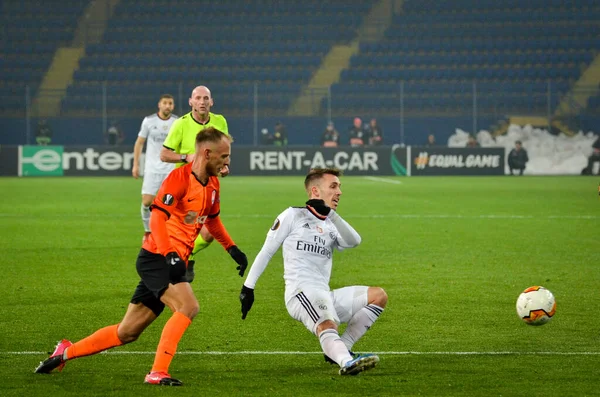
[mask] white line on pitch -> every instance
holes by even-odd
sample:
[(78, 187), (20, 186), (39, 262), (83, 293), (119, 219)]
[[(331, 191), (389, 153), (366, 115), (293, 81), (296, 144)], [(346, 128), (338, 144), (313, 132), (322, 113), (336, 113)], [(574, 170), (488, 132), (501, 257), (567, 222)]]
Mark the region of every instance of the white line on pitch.
[[(600, 219), (600, 215), (544, 215), (540, 216), (526, 215), (496, 214), (467, 215), (455, 214), (422, 214), (390, 213), (388, 214), (351, 214), (347, 216), (349, 218), (364, 219), (379, 218), (426, 219), (526, 219), (532, 219), (539, 220), (546, 219), (550, 220), (563, 219), (595, 220)], [(101, 218), (105, 219), (126, 218), (132, 218), (128, 215), (108, 214), (56, 214), (52, 215), (44, 214), (36, 215), (36, 219), (49, 218)], [(223, 213), (222, 218), (273, 218), (274, 214), (231, 214)], [(0, 213), (0, 217), (14, 218), (23, 216), (22, 214)]]
[[(476, 356), (513, 355), (517, 356), (526, 355), (543, 355), (574, 356), (600, 355), (600, 351), (569, 352), (549, 351), (528, 352), (512, 351), (384, 351), (376, 352), (370, 352), (370, 353), (382, 355), (448, 355), (467, 356), (471, 355)], [(179, 355), (314, 355), (323, 354), (323, 352), (282, 351), (184, 351), (176, 353)], [(153, 355), (156, 351), (107, 351), (100, 354), (119, 355)], [(0, 352), (0, 355), (43, 355), (49, 353), (40, 351), (15, 351), (11, 352)]]
[(369, 176), (365, 176), (364, 179), (365, 179), (377, 182), (382, 182), (394, 184), (402, 184), (402, 182), (397, 180), (390, 179), (377, 177)]

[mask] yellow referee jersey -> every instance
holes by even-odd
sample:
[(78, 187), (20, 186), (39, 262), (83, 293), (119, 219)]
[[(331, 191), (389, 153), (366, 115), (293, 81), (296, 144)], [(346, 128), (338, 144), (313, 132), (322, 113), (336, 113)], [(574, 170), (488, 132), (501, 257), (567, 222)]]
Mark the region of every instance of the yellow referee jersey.
[[(163, 146), (179, 154), (191, 154), (195, 153), (195, 138), (198, 133), (208, 127), (213, 127), (222, 132), (228, 135), (228, 128), (226, 120), (223, 115), (209, 113), (208, 121), (204, 124), (197, 121), (192, 117), (192, 112), (189, 112), (178, 119), (173, 123), (165, 140)], [(181, 162), (176, 164), (176, 167), (180, 167), (186, 163)]]

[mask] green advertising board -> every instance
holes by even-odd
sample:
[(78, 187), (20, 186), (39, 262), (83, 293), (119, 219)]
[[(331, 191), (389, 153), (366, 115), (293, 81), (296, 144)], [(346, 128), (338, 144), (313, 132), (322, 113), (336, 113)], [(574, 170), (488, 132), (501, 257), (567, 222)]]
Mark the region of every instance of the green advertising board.
[(63, 146), (19, 146), (18, 167), (18, 176), (63, 176), (63, 171), (62, 162)]

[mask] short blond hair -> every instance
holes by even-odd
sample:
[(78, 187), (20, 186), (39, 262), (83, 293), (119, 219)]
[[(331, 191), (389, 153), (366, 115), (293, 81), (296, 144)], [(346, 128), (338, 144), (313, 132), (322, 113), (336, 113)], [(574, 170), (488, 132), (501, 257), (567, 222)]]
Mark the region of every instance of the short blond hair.
[(197, 144), (201, 144), (205, 142), (219, 143), (224, 138), (232, 142), (234, 142), (230, 135), (226, 134), (219, 130), (213, 127), (209, 127), (202, 130), (197, 134), (195, 142)]
[(326, 174), (335, 175), (333, 176), (339, 177), (342, 175), (342, 171), (337, 168), (312, 168), (308, 173), (305, 178), (304, 185), (308, 191), (310, 185), (319, 180)]

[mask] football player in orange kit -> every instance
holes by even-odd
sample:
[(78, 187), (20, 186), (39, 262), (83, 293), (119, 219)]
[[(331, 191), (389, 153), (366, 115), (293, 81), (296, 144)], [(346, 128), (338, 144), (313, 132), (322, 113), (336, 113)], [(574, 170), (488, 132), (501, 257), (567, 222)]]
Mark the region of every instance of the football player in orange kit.
[(172, 171), (162, 184), (151, 207), (152, 211), (150, 222), (152, 233), (144, 243), (137, 259), (136, 267), (141, 280), (136, 289), (124, 317), (120, 323), (103, 328), (73, 344), (66, 339), (59, 342), (53, 354), (36, 368), (36, 373), (49, 373), (55, 369), (62, 370), (67, 360), (95, 354), (110, 348), (133, 342), (161, 314), (166, 304), (174, 313), (164, 326), (151, 371), (145, 376), (145, 383), (160, 385), (180, 386), (182, 382), (169, 376), (168, 370), (180, 339), (199, 310), (199, 304), (186, 277), (186, 266), (196, 238), (203, 224), (238, 264), (239, 275), (243, 276), (248, 263), (246, 256), (234, 243), (220, 220), (219, 171), (230, 163), (231, 137), (212, 127), (198, 133), (196, 140), (196, 155), (193, 162)]

